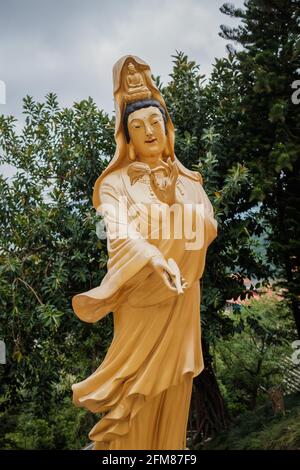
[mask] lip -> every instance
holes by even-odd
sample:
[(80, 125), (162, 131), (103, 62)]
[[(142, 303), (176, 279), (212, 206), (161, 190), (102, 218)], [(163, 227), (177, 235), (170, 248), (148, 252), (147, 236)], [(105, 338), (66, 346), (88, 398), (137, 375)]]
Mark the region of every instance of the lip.
[(154, 138), (150, 140), (146, 140), (145, 143), (152, 143), (158, 140), (155, 138)]

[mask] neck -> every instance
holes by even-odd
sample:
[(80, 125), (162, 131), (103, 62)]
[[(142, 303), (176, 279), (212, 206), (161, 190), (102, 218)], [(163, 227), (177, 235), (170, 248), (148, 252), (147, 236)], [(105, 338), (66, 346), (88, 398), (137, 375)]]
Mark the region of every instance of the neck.
[(139, 161), (146, 164), (151, 168), (155, 168), (156, 167), (160, 164), (160, 160), (163, 160), (162, 153), (157, 156), (153, 157), (140, 156), (136, 159)]

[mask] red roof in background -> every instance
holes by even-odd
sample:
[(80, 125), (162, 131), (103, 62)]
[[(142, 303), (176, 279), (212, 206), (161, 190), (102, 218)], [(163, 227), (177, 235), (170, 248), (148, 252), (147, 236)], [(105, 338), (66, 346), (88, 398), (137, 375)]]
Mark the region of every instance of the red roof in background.
[(244, 280), (245, 291), (250, 292), (248, 293), (252, 292), (252, 294), (251, 298), (241, 299), (239, 296), (237, 299), (233, 299), (227, 300), (227, 303), (232, 304), (238, 304), (243, 305), (248, 304), (250, 300), (254, 299), (258, 299), (263, 296), (272, 297), (276, 297), (278, 301), (279, 300), (282, 300), (282, 296), (276, 291), (273, 289), (271, 285), (267, 287), (256, 289), (250, 289), (252, 282), (250, 279), (246, 278)]

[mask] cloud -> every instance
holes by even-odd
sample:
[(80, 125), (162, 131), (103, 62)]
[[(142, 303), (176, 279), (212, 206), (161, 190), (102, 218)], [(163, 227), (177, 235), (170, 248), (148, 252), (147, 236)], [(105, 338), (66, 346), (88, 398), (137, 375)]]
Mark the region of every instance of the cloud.
[[(113, 107), (112, 84), (112, 67), (121, 56), (132, 53), (144, 59), (151, 67), (153, 75), (160, 75), (162, 80), (166, 83), (172, 70), (172, 56), (176, 50), (185, 52), (189, 57), (201, 65), (201, 73), (209, 74), (215, 58), (224, 55), (226, 42), (218, 36), (219, 25), (223, 23), (231, 25), (234, 21), (219, 12), (219, 8), (224, 2), (220, 0), (203, 1), (199, 0), (109, 0), (89, 0), (84, 3), (80, 0), (12, 0), (1, 3), (0, 28), (0, 79), (6, 84), (6, 104), (0, 104), (0, 113), (14, 115), (19, 119), (17, 129), (21, 128), (23, 120), (22, 113), (22, 98), (28, 94), (41, 101), (49, 91), (57, 93), (61, 106), (71, 106), (73, 102), (92, 96), (99, 107), (111, 114)], [(0, 169), (6, 177), (15, 173), (12, 167), (5, 165)], [(232, 3), (238, 6), (242, 5), (243, 0), (236, 0)]]
[[(223, 1), (215, 0), (208, 2), (197, 0), (140, 0), (112, 1), (90, 0), (84, 3), (77, 0), (52, 1), (26, 0), (11, 0), (1, 6), (0, 33), (0, 71), (7, 87), (7, 105), (0, 105), (0, 112), (20, 116), (22, 99), (27, 93), (41, 100), (49, 90), (56, 92), (62, 105), (69, 105), (90, 95), (96, 100), (98, 106), (109, 112), (113, 110), (112, 85), (112, 66), (123, 55), (130, 53), (140, 56), (150, 64), (154, 74), (161, 76), (164, 82), (168, 81), (172, 68), (172, 54), (181, 49), (200, 64), (204, 73), (209, 74), (214, 57), (219, 57), (225, 54), (225, 41), (218, 36), (219, 26), (222, 22), (229, 24), (230, 20), (218, 11)], [(239, 6), (242, 1), (235, 1)]]

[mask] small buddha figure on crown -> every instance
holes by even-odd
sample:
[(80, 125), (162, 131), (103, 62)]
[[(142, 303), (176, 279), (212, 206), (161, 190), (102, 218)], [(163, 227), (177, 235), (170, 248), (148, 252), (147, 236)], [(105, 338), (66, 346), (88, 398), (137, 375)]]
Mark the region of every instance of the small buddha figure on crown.
[(127, 93), (125, 97), (126, 102), (130, 102), (135, 101), (139, 99), (148, 99), (151, 97), (151, 93), (145, 84), (143, 76), (138, 70), (137, 72), (135, 65), (131, 62), (129, 62), (127, 67), (126, 86), (126, 91)]

